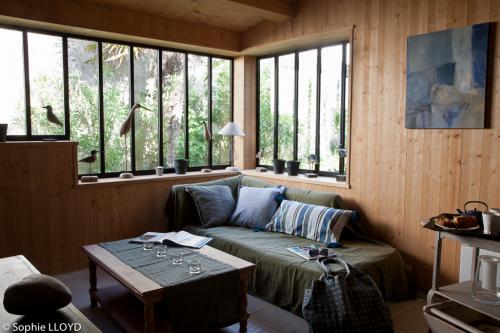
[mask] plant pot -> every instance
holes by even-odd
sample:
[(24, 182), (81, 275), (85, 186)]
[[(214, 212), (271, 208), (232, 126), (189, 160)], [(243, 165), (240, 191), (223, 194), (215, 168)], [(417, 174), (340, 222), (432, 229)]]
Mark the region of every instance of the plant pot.
[(188, 160), (186, 159), (175, 159), (174, 162), (175, 173), (178, 174), (185, 174), (187, 171), (188, 164)]
[(1, 124), (0, 125), (0, 142), (6, 142), (7, 133), (8, 125), (3, 123)]
[(275, 174), (283, 174), (285, 169), (285, 160), (280, 159), (277, 159), (273, 160), (273, 170)]
[(341, 182), (345, 182), (346, 180), (346, 175), (344, 174), (340, 174), (335, 176), (336, 180), (336, 181)]
[(287, 166), (287, 171), (289, 176), (297, 176), (299, 172), (300, 161), (295, 161), (291, 160), (286, 162)]

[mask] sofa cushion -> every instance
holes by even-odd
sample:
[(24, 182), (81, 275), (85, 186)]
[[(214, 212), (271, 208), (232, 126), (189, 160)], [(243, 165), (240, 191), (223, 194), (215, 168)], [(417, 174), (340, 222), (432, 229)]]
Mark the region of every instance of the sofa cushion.
[(284, 200), (270, 222), (265, 228), (270, 231), (282, 232), (303, 237), (321, 242), (329, 245), (339, 240), (344, 227), (349, 221), (353, 212), (348, 210), (343, 210), (320, 206), (307, 204), (295, 201)]
[(18, 315), (37, 315), (45, 313), (52, 312), (64, 307), (70, 303), (72, 298), (70, 290), (61, 282), (55, 278), (50, 276), (39, 274), (34, 274), (26, 277), (22, 280), (9, 286), (5, 291), (3, 302), (4, 307), (7, 312)]
[(235, 208), (236, 203), (232, 194), (229, 186), (225, 185), (198, 186), (194, 185), (192, 186), (186, 186), (185, 189), (191, 196), (195, 203), (202, 226), (206, 228), (227, 224)]
[(262, 188), (242, 186), (239, 191), (237, 204), (233, 214), (231, 217), (231, 224), (253, 228), (264, 228), (270, 221), (278, 208), (279, 204), (278, 200), (282, 197), (285, 188), (281, 186), (269, 188)]
[[(285, 248), (295, 246), (308, 246), (313, 244), (319, 247), (324, 245), (318, 242), (288, 234), (269, 232), (256, 232), (251, 229), (232, 226), (222, 226), (206, 229), (200, 226), (186, 226), (185, 230), (191, 233), (214, 238), (210, 245), (220, 250), (256, 264), (254, 275), (249, 284), (249, 289), (251, 293), (267, 301), (302, 316), (301, 308), (305, 289), (310, 288), (312, 281), (318, 279), (323, 272), (314, 261), (309, 261), (290, 252)], [(414, 296), (414, 287), (409, 270), (398, 251), (389, 245), (349, 239), (343, 239), (344, 248), (330, 250), (372, 277), (386, 300), (393, 301), (404, 300)], [(334, 265), (331, 269), (338, 271), (344, 268), (339, 265)]]

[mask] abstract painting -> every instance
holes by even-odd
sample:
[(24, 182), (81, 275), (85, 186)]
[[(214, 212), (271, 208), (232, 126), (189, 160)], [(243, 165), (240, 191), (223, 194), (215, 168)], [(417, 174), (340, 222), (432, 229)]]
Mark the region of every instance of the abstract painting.
[(407, 44), (407, 78), (406, 101), (406, 128), (484, 128), (485, 98), (488, 46), (489, 23), (483, 23), (469, 26), (408, 37)]

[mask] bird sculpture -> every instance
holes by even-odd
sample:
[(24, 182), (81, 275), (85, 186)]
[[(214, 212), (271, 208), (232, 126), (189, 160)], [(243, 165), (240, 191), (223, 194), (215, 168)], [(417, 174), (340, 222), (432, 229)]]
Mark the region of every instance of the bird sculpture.
[[(208, 146), (209, 143), (212, 139), (212, 135), (208, 127), (207, 122), (204, 122), (204, 138)], [(205, 165), (207, 165), (208, 167), (209, 161), (209, 149), (207, 149), (206, 154), (206, 161)], [(204, 168), (203, 170), (202, 168), (202, 172), (209, 172), (212, 170), (208, 168)]]
[(126, 119), (122, 125), (121, 125), (119, 133), (120, 137), (124, 136), (125, 146), (125, 171), (127, 171), (128, 167), (128, 161), (127, 157), (128, 153), (127, 136), (130, 131), (131, 131), (132, 125), (132, 120), (134, 119), (134, 115), (137, 110), (141, 108), (151, 111), (150, 109), (143, 106), (139, 103), (135, 103), (132, 107)]
[(89, 166), (89, 174), (91, 173), (92, 169), (91, 170), (92, 165), (97, 159), (97, 154), (100, 152), (96, 150), (91, 150), (90, 155), (79, 160), (79, 162), (88, 164)]
[(64, 127), (63, 123), (59, 120), (57, 116), (54, 114), (53, 109), (51, 105), (47, 105), (42, 107), (42, 108), (46, 109), (46, 116), (48, 121), (61, 127)]
[(307, 156), (307, 159), (309, 164), (310, 172), (306, 174), (307, 177), (312, 178), (316, 176), (313, 172), (314, 170), (314, 165), (318, 163), (319, 162), (317, 157), (315, 154), (311, 154)]
[(261, 149), (257, 152), (256, 157), (256, 158), (260, 160), (261, 159), (263, 154), (263, 150)]

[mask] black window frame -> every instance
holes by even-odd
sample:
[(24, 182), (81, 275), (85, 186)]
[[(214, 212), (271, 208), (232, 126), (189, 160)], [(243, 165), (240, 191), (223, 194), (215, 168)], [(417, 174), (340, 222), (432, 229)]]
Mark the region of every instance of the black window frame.
[[(188, 123), (189, 116), (188, 89), (189, 91), (187, 60), (189, 54), (208, 57), (208, 83), (209, 95), (207, 121), (210, 131), (212, 131), (212, 64), (213, 59), (222, 59), (230, 61), (230, 121), (234, 120), (234, 58), (229, 56), (173, 48), (150, 44), (132, 42), (118, 39), (112, 39), (57, 31), (5, 24), (0, 24), (1, 29), (18, 31), (22, 33), (22, 40), (24, 79), (26, 135), (7, 135), (7, 141), (37, 141), (70, 140), (70, 123), (69, 88), (68, 67), (68, 39), (78, 39), (97, 43), (98, 71), (98, 84), (99, 128), (100, 172), (91, 174), (85, 173), (78, 173), (78, 175), (96, 175), (100, 177), (116, 177), (125, 170), (118, 172), (106, 172), (105, 165), (105, 153), (104, 118), (105, 114), (104, 105), (103, 63), (102, 44), (107, 43), (123, 45), (129, 47), (130, 57), (130, 108), (134, 103), (134, 48), (145, 48), (154, 50), (158, 52), (158, 142), (159, 148), (157, 165), (164, 166), (163, 108), (163, 83), (162, 62), (163, 52), (174, 52), (183, 54), (184, 58), (184, 129), (184, 158), (189, 159), (189, 138)], [(28, 33), (34, 33), (60, 37), (62, 42), (63, 72), (64, 135), (33, 135), (31, 123), (31, 108), (28, 45)], [(135, 175), (147, 175), (154, 174), (156, 170), (136, 170), (135, 141), (135, 129), (133, 123), (130, 138), (131, 144), (128, 152), (131, 161), (128, 172), (132, 172)], [(233, 163), (233, 144), (230, 145), (229, 154), (229, 164), (219, 165), (212, 165), (212, 141), (209, 141), (207, 148), (210, 153), (209, 165), (204, 166), (188, 167), (188, 171), (199, 171), (204, 168), (216, 170), (224, 169)], [(173, 173), (175, 168), (165, 168), (164, 172)]]
[[(299, 103), (298, 98), (299, 94), (298, 90), (299, 78), (299, 53), (317, 49), (317, 68), (316, 79), (317, 83), (316, 92), (316, 122), (315, 153), (320, 161), (320, 163), (316, 164), (314, 172), (321, 176), (333, 177), (339, 175), (346, 175), (346, 158), (339, 158), (338, 172), (320, 171), (321, 160), (320, 151), (320, 130), (321, 124), (320, 120), (321, 108), (321, 77), (322, 49), (328, 47), (342, 45), (341, 90), (340, 110), (341, 116), (339, 134), (339, 147), (346, 149), (348, 136), (346, 132), (348, 128), (346, 121), (346, 103), (348, 96), (346, 96), (347, 84), (351, 85), (350, 69), (347, 64), (347, 45), (350, 49), (350, 54), (352, 54), (352, 43), (348, 40), (343, 40), (338, 42), (324, 44), (317, 46), (290, 50), (278, 53), (264, 55), (257, 57), (256, 74), (256, 152), (260, 151), (260, 61), (264, 59), (274, 59), (274, 105), (273, 128), (273, 159), (278, 159), (279, 115), (279, 57), (286, 55), (294, 55), (294, 108), (293, 113), (294, 117), (293, 140), (293, 159), (298, 160), (298, 107)], [(256, 156), (256, 165), (262, 167), (272, 170), (272, 166), (261, 164)], [(300, 168), (300, 173), (310, 172), (309, 170)], [(353, 66), (350, 61), (349, 67)]]

